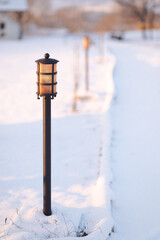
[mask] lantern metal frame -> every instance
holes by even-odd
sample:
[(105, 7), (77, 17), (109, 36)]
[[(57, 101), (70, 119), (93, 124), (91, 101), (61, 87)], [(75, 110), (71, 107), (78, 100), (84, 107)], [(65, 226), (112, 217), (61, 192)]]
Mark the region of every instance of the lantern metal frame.
[[(57, 70), (55, 73), (54, 71), (54, 67), (59, 61), (55, 59), (49, 58), (51, 56), (47, 53), (43, 56), (46, 58), (39, 59), (35, 61), (37, 64), (37, 72), (36, 70), (37, 76), (37, 88), (38, 86), (37, 90), (36, 95), (37, 93), (37, 99), (40, 99), (40, 97), (45, 96), (51, 96), (51, 99), (54, 99), (55, 96), (56, 98), (57, 92), (54, 92), (54, 86), (57, 85), (57, 80), (55, 83), (54, 80), (54, 76), (57, 75)], [(52, 72), (50, 73), (44, 73), (40, 72), (40, 64), (48, 64), (52, 65)], [(52, 82), (50, 83), (40, 83), (40, 75), (47, 75), (51, 76), (52, 74)], [(50, 93), (44, 94), (40, 93), (40, 85), (45, 86), (52, 86), (52, 93)]]

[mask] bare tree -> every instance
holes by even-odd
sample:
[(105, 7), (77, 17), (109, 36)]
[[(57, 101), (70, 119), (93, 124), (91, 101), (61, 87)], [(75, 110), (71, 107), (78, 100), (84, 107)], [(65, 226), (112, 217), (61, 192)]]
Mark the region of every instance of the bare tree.
[(146, 32), (147, 26), (153, 27), (154, 23), (155, 15), (155, 9), (160, 6), (160, 0), (114, 0), (119, 4), (120, 4), (130, 17), (133, 17), (137, 19), (141, 24), (143, 35), (144, 40), (147, 36), (146, 37)]
[(37, 17), (38, 15), (38, 17), (42, 16), (42, 17), (48, 13), (50, 11), (51, 7), (51, 1), (49, 0), (28, 0), (29, 8), (29, 10), (30, 14)]
[(11, 17), (16, 21), (19, 23), (20, 27), (19, 39), (21, 39), (23, 36), (24, 27), (25, 23), (27, 23), (38, 22), (41, 18), (44, 22), (47, 15), (51, 8), (50, 1), (51, 0), (28, 0), (28, 3), (29, 7), (27, 11), (23, 12), (24, 11), (10, 12), (10, 17)]
[(13, 11), (15, 12), (11, 12), (10, 11), (9, 16), (17, 22), (19, 23), (20, 29), (18, 38), (21, 39), (22, 39), (23, 35), (24, 27), (25, 19), (25, 15), (26, 13), (22, 11)]
[(11, 12), (10, 15), (13, 19), (19, 23), (20, 27), (19, 37), (17, 38), (22, 39), (23, 35), (23, 30), (24, 16), (24, 12), (21, 11), (17, 12), (19, 11), (15, 12)]

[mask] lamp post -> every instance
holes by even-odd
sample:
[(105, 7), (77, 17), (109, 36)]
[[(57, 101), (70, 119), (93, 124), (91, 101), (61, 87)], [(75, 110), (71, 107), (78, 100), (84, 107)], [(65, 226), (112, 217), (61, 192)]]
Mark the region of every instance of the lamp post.
[(56, 87), (57, 83), (56, 79), (57, 73), (57, 64), (59, 61), (55, 59), (49, 58), (50, 56), (47, 52), (44, 56), (45, 58), (40, 59), (36, 60), (37, 66), (37, 98), (43, 97), (43, 213), (47, 216), (51, 215), (51, 161), (51, 99), (53, 99), (57, 96)]
[(101, 31), (99, 33), (99, 53), (100, 57), (104, 57), (104, 33), (105, 32)]
[(88, 37), (84, 37), (83, 40), (83, 47), (85, 51), (85, 79), (86, 91), (90, 90), (89, 89), (89, 71), (88, 56), (88, 50), (90, 46), (90, 38)]

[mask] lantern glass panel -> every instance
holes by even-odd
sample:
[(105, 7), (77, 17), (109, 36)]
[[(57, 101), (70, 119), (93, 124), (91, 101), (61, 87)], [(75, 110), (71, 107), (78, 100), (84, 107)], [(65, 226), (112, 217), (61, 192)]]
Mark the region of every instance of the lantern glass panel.
[(40, 83), (52, 83), (52, 75), (40, 75)]
[(57, 64), (54, 64), (54, 73), (57, 72)]
[(47, 94), (52, 94), (52, 86), (51, 85), (47, 86), (47, 85), (42, 86), (44, 85), (40, 85), (40, 95)]
[(54, 85), (53, 89), (54, 87), (54, 93), (56, 93), (57, 89), (57, 85)]
[[(50, 85), (40, 85), (40, 94), (51, 94), (52, 92), (52, 86)], [(40, 83), (52, 83), (52, 75), (40, 75)]]
[[(53, 80), (55, 84), (57, 82), (57, 74), (55, 74)], [(58, 92), (57, 91), (57, 84), (54, 85), (54, 93)], [(54, 66), (56, 66), (56, 70), (54, 67), (54, 74), (57, 70), (57, 65)]]
[(55, 74), (54, 77), (54, 83), (56, 83), (57, 78), (57, 74)]
[(40, 64), (40, 73), (52, 73), (52, 64)]

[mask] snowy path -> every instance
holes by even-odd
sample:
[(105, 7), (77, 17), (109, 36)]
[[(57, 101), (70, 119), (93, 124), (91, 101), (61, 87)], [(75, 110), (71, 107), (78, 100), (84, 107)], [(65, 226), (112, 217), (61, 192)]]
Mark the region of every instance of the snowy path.
[(141, 44), (140, 46), (128, 43), (109, 42), (109, 47), (111, 51), (116, 57), (116, 65), (114, 74), (115, 92), (115, 96), (112, 108), (111, 115), (113, 131), (112, 136), (112, 162), (113, 182), (112, 189), (114, 194), (113, 209), (113, 215), (115, 228), (115, 232), (110, 238), (110, 240), (133, 240), (156, 240), (160, 239), (160, 179), (160, 115), (160, 49)]

